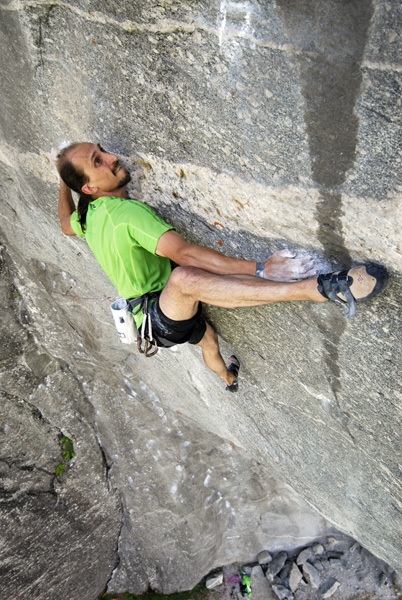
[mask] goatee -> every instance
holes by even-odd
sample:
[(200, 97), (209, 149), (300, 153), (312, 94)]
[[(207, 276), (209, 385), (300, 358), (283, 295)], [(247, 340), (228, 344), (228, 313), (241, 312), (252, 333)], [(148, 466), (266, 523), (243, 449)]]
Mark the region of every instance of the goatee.
[(126, 186), (130, 182), (132, 178), (130, 173), (126, 170), (125, 171), (125, 176), (120, 185), (122, 187)]

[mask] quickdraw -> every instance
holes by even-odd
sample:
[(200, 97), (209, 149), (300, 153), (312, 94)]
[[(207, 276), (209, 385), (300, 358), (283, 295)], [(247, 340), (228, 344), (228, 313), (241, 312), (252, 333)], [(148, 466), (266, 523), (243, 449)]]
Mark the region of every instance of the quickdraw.
[[(145, 295), (142, 303), (141, 304), (141, 309), (144, 316), (143, 321), (141, 327), (141, 332), (137, 339), (137, 345), (139, 352), (143, 354), (147, 357), (153, 357), (158, 351), (157, 341), (153, 338), (151, 317), (148, 311), (148, 304), (150, 295)], [(148, 322), (148, 333), (146, 337), (146, 325)]]
[(140, 331), (137, 340), (137, 345), (138, 351), (146, 357), (153, 357), (158, 351), (157, 342), (153, 336), (151, 316), (148, 310), (149, 301), (158, 297), (160, 293), (150, 293), (144, 295), (139, 298), (128, 300), (128, 304), (130, 305), (132, 313), (136, 314), (141, 310), (144, 316)]

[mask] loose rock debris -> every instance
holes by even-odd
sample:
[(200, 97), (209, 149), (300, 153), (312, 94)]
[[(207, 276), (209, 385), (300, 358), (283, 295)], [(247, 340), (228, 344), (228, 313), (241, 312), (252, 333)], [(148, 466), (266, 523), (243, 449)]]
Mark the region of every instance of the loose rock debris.
[(213, 573), (207, 580), (211, 596), (210, 600), (218, 598), (225, 600), (238, 600), (250, 598), (254, 600), (322, 600), (329, 598), (336, 600), (402, 600), (402, 578), (383, 561), (374, 556), (353, 539), (342, 534), (337, 534), (315, 542), (306, 547), (287, 552), (283, 551), (272, 553), (263, 550), (257, 557), (258, 564), (240, 565), (231, 565)]

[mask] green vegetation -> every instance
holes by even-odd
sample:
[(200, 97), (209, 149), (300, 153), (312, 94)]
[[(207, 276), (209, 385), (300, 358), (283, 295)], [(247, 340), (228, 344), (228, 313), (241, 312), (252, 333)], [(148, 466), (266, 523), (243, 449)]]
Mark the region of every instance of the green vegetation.
[(99, 597), (99, 600), (206, 600), (208, 594), (208, 590), (205, 586), (205, 583), (200, 583), (192, 590), (168, 595), (158, 594), (154, 592), (149, 592), (142, 595), (133, 595), (128, 593), (120, 594), (104, 594)]
[(65, 436), (63, 436), (59, 441), (63, 458), (63, 461), (58, 464), (55, 470), (56, 477), (60, 477), (64, 474), (67, 464), (75, 455), (73, 447), (73, 443), (71, 439)]

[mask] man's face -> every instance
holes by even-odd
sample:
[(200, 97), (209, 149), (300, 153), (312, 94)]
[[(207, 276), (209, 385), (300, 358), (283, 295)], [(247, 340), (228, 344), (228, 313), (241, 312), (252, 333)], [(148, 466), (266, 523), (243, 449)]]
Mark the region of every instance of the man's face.
[(121, 195), (121, 192), (132, 178), (127, 171), (119, 162), (117, 156), (106, 151), (98, 144), (86, 143), (81, 143), (74, 149), (69, 157), (73, 165), (83, 170), (88, 179), (87, 185), (83, 186), (82, 191), (87, 194), (96, 197), (107, 195)]

